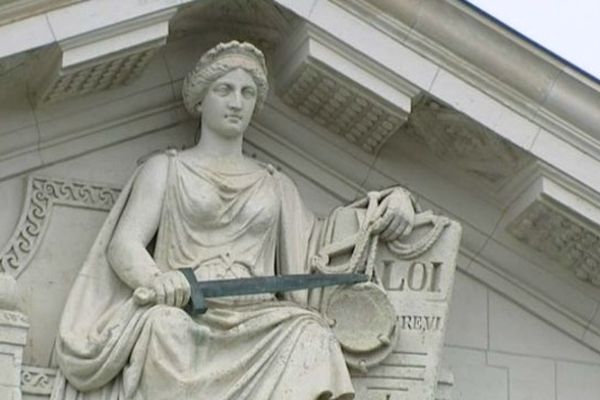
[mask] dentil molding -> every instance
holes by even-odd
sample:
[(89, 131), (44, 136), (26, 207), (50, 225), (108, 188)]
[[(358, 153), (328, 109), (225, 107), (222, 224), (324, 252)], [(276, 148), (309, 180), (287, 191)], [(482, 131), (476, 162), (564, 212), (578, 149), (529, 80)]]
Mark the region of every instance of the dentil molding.
[(24, 204), (19, 222), (12, 236), (0, 254), (0, 273), (4, 272), (16, 277), (27, 267), (40, 244), (49, 222), (53, 207), (57, 205), (88, 208), (94, 210), (109, 211), (118, 197), (120, 189), (114, 187), (79, 181), (58, 179), (38, 176), (31, 176), (28, 180), (27, 190)]

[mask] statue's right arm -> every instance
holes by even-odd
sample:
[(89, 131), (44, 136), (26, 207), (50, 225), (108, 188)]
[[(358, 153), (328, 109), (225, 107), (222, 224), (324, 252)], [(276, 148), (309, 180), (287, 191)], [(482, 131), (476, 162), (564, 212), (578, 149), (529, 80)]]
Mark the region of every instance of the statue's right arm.
[(126, 206), (115, 229), (113, 236), (107, 250), (107, 256), (110, 263), (115, 272), (123, 282), (133, 289), (140, 287), (150, 287), (155, 278), (161, 274), (152, 257), (145, 248), (157, 231), (161, 215), (162, 206), (165, 194), (168, 169), (168, 156), (162, 154), (150, 158), (141, 168), (135, 180)]

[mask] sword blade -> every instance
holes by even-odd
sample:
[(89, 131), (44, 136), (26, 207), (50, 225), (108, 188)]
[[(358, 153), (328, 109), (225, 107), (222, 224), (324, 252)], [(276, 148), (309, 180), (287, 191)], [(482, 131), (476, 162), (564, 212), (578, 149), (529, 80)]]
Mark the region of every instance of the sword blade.
[(203, 281), (196, 282), (197, 287), (206, 298), (213, 297), (220, 297), (238, 295), (245, 295), (265, 293), (273, 293), (340, 285), (346, 285), (364, 282), (368, 280), (367, 276), (363, 274), (300, 274), (292, 275), (244, 278), (223, 280)]

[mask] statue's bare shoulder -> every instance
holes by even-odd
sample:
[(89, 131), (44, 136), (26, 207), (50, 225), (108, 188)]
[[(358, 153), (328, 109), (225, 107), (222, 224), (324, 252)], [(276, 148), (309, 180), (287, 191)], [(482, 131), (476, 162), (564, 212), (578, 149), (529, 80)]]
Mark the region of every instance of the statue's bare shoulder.
[(167, 183), (167, 177), (169, 165), (169, 156), (165, 154), (158, 154), (148, 159), (141, 167), (137, 175), (125, 209), (121, 218), (117, 232), (124, 229), (130, 237), (134, 239), (141, 240), (145, 244), (152, 238), (159, 224), (161, 210)]
[(138, 192), (158, 195), (158, 194), (163, 195), (166, 187), (166, 181), (169, 165), (169, 155), (163, 153), (162, 153), (151, 156), (140, 168), (140, 170), (134, 184), (132, 195), (134, 195)]

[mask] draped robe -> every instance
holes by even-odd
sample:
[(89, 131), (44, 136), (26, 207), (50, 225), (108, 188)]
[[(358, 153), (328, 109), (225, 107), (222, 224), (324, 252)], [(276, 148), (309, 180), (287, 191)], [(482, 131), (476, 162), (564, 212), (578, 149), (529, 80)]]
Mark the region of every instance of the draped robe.
[[(63, 313), (56, 345), (56, 357), (60, 370), (51, 400), (164, 400), (168, 399), (253, 400), (281, 399), (300, 400), (353, 398), (353, 390), (341, 350), (333, 334), (321, 316), (307, 307), (307, 292), (294, 292), (284, 300), (268, 294), (224, 298), (209, 302), (209, 312), (193, 319), (180, 309), (162, 305), (138, 307), (132, 299), (132, 291), (115, 274), (106, 257), (106, 249), (130, 192), (135, 173), (107, 218), (73, 286)], [(154, 256), (158, 267), (163, 271), (192, 266), (198, 279), (222, 279), (308, 272), (307, 263), (316, 248), (322, 225), (304, 206), (294, 185), (286, 176), (269, 167), (251, 172), (229, 174), (211, 169), (171, 153), (165, 196)]]

